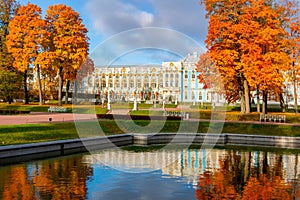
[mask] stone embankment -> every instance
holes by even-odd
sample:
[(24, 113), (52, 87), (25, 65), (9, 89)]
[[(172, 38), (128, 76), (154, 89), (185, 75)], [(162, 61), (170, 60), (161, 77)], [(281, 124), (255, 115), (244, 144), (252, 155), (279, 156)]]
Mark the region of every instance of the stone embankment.
[(300, 149), (300, 137), (267, 136), (259, 135), (228, 134), (206, 134), (184, 133), (166, 133), (162, 134), (124, 134), (109, 136), (101, 136), (93, 138), (89, 138), (66, 140), (47, 142), (18, 145), (0, 146), (0, 166), (3, 165), (21, 162), (36, 159), (41, 159), (83, 152), (132, 145), (142, 145), (165, 144), (175, 145), (184, 144), (195, 144), (202, 145), (203, 148), (211, 148), (216, 145), (219, 146), (225, 146), (229, 145), (236, 146), (249, 146), (270, 147), (277, 148)]

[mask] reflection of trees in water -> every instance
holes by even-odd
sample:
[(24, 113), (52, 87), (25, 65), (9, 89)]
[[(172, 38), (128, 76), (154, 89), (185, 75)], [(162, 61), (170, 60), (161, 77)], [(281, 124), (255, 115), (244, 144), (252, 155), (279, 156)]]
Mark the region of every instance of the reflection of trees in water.
[(37, 199), (61, 199), (65, 200), (72, 199), (86, 199), (87, 192), (86, 181), (92, 174), (92, 168), (85, 164), (80, 159), (68, 158), (64, 158), (66, 159), (51, 161), (44, 161), (31, 166), (23, 166), (13, 167), (8, 171), (7, 178), (4, 179), (4, 187), (3, 198), (0, 193), (0, 199), (26, 199), (30, 200)]
[[(253, 152), (244, 152), (240, 154), (233, 150), (228, 150), (226, 155), (221, 159), (219, 161), (220, 165), (220, 169), (212, 171), (206, 171), (200, 175), (199, 183), (196, 192), (196, 197), (199, 199), (234, 199), (253, 200), (258, 199), (262, 200), (277, 199), (294, 199), (300, 196), (300, 189), (297, 181), (286, 182), (284, 179), (284, 172), (282, 159), (282, 155), (277, 154), (275, 157), (275, 163), (271, 166), (268, 162), (267, 152), (263, 152), (263, 154), (261, 162), (257, 162), (257, 165), (253, 165)], [(296, 157), (295, 170), (298, 164), (298, 154)]]
[(10, 182), (5, 184), (4, 182), (4, 186), (3, 199), (5, 200), (14, 199), (31, 200), (38, 199), (34, 194), (34, 188), (32, 184), (30, 182), (28, 178), (26, 168), (22, 166), (18, 167), (11, 168), (8, 175), (10, 179), (4, 179), (4, 181), (6, 180), (10, 180)]

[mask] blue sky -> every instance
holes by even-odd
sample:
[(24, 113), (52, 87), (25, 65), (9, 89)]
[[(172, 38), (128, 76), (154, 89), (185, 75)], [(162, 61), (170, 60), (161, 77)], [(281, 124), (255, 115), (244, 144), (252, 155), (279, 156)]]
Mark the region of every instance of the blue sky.
[[(189, 37), (197, 42), (200, 46), (204, 47), (204, 42), (207, 31), (207, 21), (205, 18), (205, 13), (204, 6), (199, 4), (199, 0), (84, 0), (50, 0), (46, 1), (40, 0), (32, 0), (29, 2), (40, 6), (45, 13), (48, 6), (61, 3), (72, 7), (75, 11), (79, 12), (84, 24), (89, 30), (88, 35), (90, 39), (90, 52), (93, 56), (100, 49), (103, 42), (110, 39), (116, 35), (128, 30), (152, 27), (157, 27), (174, 31), (184, 35), (184, 37)], [(142, 45), (138, 50), (134, 51), (134, 49), (126, 53), (115, 59), (114, 64), (137, 64), (145, 62), (152, 63), (159, 63), (163, 61), (174, 61), (184, 55), (179, 55), (167, 46), (163, 53), (161, 49), (155, 50), (149, 50), (149, 47), (144, 50)], [(151, 36), (138, 35), (140, 31), (135, 38), (138, 43), (143, 44), (142, 40), (149, 40), (165, 42), (166, 38), (158, 35), (152, 39)], [(170, 38), (172, 33), (168, 39), (172, 44), (177, 44), (177, 40)], [(20, 3), (24, 5), (28, 3), (28, 0), (20, 0)], [(123, 41), (123, 45), (132, 45), (132, 41), (127, 43)]]

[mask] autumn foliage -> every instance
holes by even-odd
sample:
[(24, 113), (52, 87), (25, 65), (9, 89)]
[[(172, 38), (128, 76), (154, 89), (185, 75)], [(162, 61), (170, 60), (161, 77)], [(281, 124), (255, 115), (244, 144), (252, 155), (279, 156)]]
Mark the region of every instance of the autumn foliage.
[(3, 193), (0, 194), (0, 198), (5, 200), (18, 199), (30, 200), (39, 199), (63, 199), (67, 200), (78, 199), (86, 199), (87, 195), (87, 180), (92, 174), (92, 169), (90, 166), (83, 164), (80, 159), (76, 160), (70, 159), (65, 159), (60, 161), (46, 161), (38, 165), (33, 165), (29, 168), (24, 165), (13, 167), (7, 171), (3, 180)]
[(275, 165), (270, 169), (265, 159), (262, 167), (268, 170), (264, 173), (257, 173), (258, 168), (246, 169), (250, 167), (243, 164), (239, 156), (232, 152), (219, 160), (220, 168), (212, 171), (208, 170), (201, 174), (199, 180), (195, 195), (200, 200), (234, 199), (237, 200), (260, 200), (283, 199), (289, 200), (290, 199), (294, 199), (294, 195), (292, 189), (292, 182), (286, 182), (283, 178), (282, 173), (278, 173), (282, 171), (282, 164), (279, 157), (275, 158), (280, 165)]
[[(53, 76), (53, 70), (48, 69), (54, 69), (59, 76), (59, 83), (58, 87), (59, 95), (59, 105), (61, 105), (61, 99), (62, 87), (64, 83), (64, 78), (71, 78), (66, 75), (72, 73), (73, 73), (72, 80), (76, 77), (76, 74), (81, 65), (86, 59), (88, 55), (88, 43), (87, 30), (83, 24), (79, 14), (72, 9), (72, 8), (62, 4), (50, 6), (46, 12), (45, 20), (41, 17), (42, 10), (36, 5), (30, 3), (25, 6), (21, 6), (16, 13), (9, 24), (9, 32), (6, 44), (10, 53), (15, 57), (13, 65), (17, 70), (22, 72), (26, 75), (30, 68), (34, 66), (39, 87), (39, 91), (40, 103), (42, 104), (43, 100), (41, 75), (45, 79), (50, 76)], [(46, 73), (50, 71), (50, 75)]]
[[(241, 104), (241, 112), (250, 113), (250, 91), (262, 91), (265, 96), (272, 93), (278, 94), (282, 93), (283, 86), (285, 79), (285, 75), (290, 65), (290, 56), (287, 50), (290, 44), (287, 38), (288, 34), (286, 27), (286, 23), (289, 19), (286, 13), (288, 7), (273, 0), (204, 0), (203, 2), (207, 11), (207, 17), (209, 20), (208, 34), (206, 39), (206, 43), (208, 51), (207, 54), (213, 62), (221, 76), (226, 92), (226, 98), (229, 103), (240, 100)], [(200, 58), (198, 66), (198, 70), (200, 71), (202, 59)], [(298, 26), (294, 24), (293, 30), (297, 29)]]

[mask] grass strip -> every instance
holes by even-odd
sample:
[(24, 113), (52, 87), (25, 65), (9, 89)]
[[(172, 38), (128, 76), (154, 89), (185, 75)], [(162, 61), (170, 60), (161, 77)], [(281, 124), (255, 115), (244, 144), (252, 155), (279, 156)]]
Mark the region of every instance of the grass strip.
[[(161, 122), (157, 121), (151, 121), (151, 125), (149, 125), (149, 121), (143, 120), (137, 120), (133, 122), (130, 120), (124, 120), (117, 122), (113, 120), (99, 120), (100, 127), (96, 122), (77, 122), (76, 125), (73, 123), (58, 123), (36, 124), (14, 125), (8, 125), (0, 126), (0, 145), (22, 144), (27, 143), (40, 142), (69, 139), (84, 137), (90, 137), (102, 135), (102, 131), (107, 135), (127, 133), (131, 133), (135, 132), (137, 126), (142, 130), (140, 133), (153, 133), (157, 126), (161, 126)], [(282, 136), (300, 136), (300, 126), (294, 126), (270, 124), (255, 124), (233, 123), (225, 123), (222, 132), (227, 133), (263, 135)], [(180, 129), (180, 132), (194, 132), (196, 127), (197, 133), (207, 133), (209, 127), (212, 133), (220, 126), (220, 123), (199, 122), (187, 121), (166, 121), (159, 132), (163, 133), (170, 132), (177, 133)], [(80, 137), (78, 134), (78, 130), (80, 130)]]

